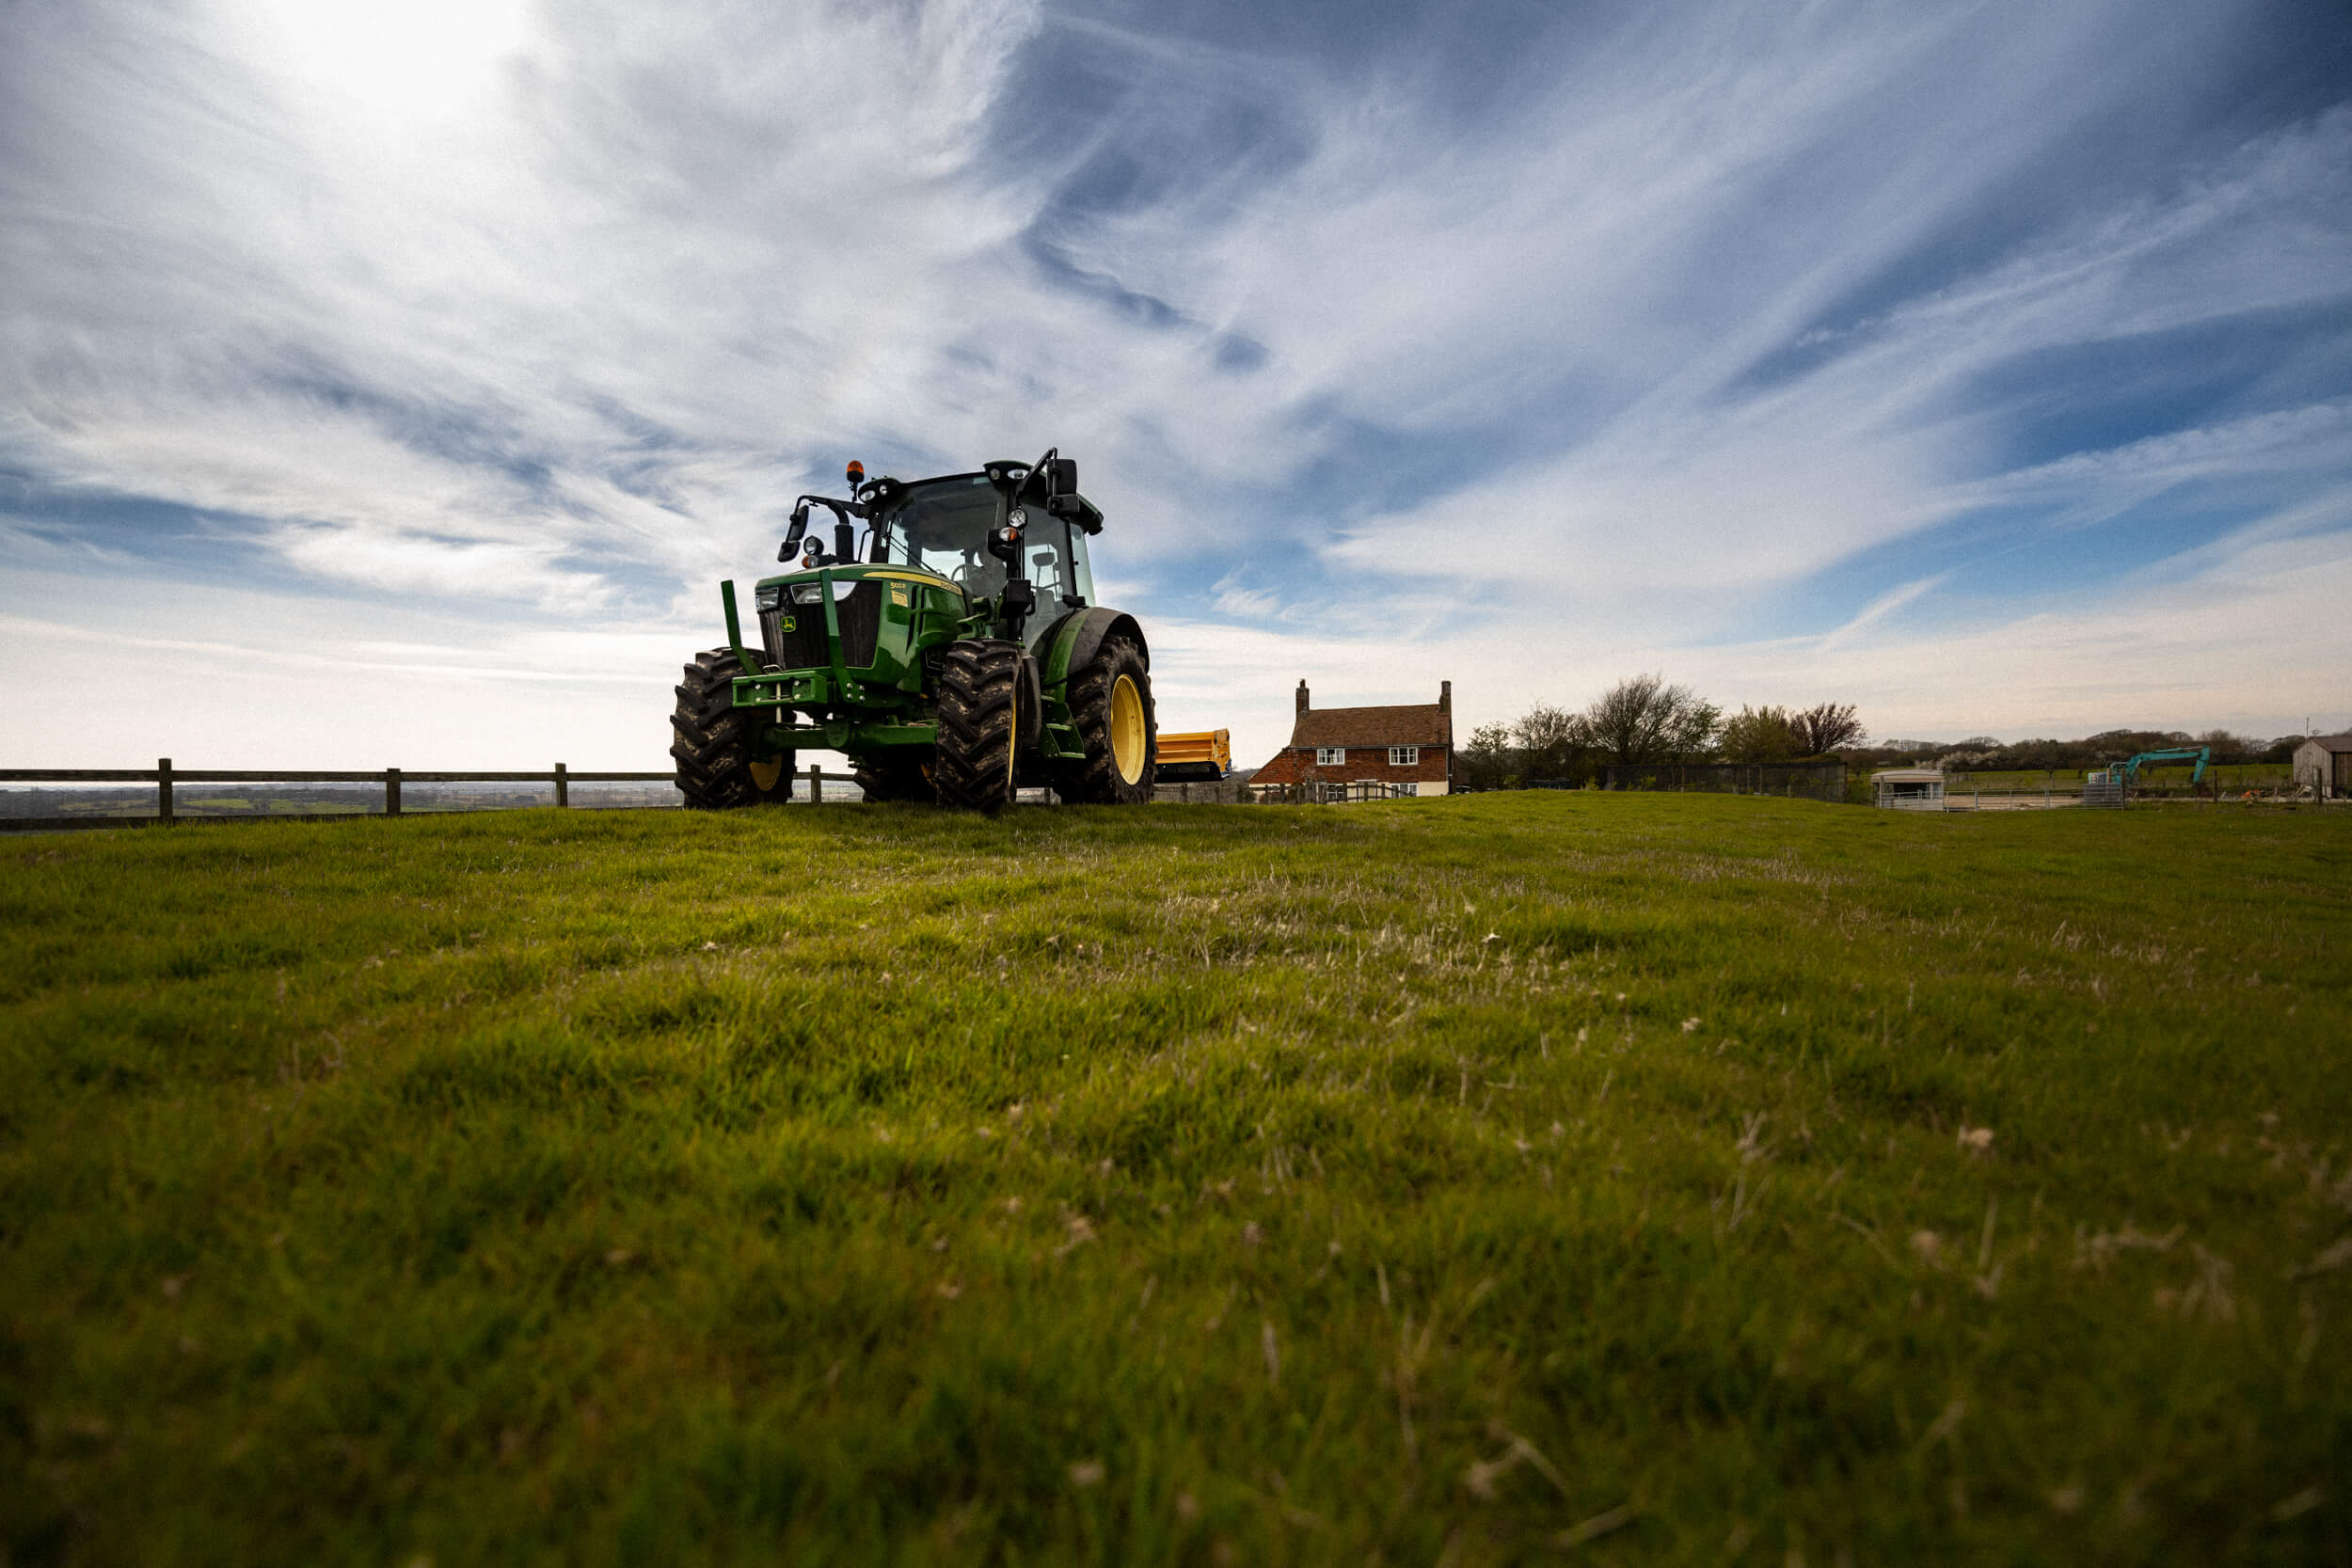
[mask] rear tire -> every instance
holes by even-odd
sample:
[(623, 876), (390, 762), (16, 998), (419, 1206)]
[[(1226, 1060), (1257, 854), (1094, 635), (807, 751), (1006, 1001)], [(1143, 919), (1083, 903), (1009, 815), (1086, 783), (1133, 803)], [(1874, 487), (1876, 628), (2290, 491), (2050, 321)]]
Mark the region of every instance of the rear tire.
[(1056, 785), (1067, 803), (1136, 804), (1152, 800), (1156, 768), (1156, 715), (1143, 650), (1128, 637), (1105, 639), (1090, 662), (1069, 675), (1068, 705), (1086, 750), (1085, 762)]
[(1018, 752), (1018, 686), (1021, 676), (1020, 645), (1008, 641), (961, 641), (950, 645), (942, 660), (937, 688), (934, 782), (940, 804), (989, 811), (999, 809), (1012, 800)]
[(670, 751), (675, 764), (675, 784), (688, 809), (729, 809), (787, 801), (792, 795), (795, 753), (789, 752), (755, 759), (751, 751), (752, 729), (771, 710), (733, 708), (732, 681), (743, 672), (730, 648), (700, 653), (685, 670), (671, 721), (675, 736)]

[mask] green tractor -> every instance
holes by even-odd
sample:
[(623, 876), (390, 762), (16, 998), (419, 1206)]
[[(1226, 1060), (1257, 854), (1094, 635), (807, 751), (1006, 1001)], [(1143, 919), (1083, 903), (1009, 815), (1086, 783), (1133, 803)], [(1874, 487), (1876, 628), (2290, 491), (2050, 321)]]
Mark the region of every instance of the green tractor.
[[(1137, 803), (1152, 799), (1157, 728), (1145, 638), (1133, 617), (1094, 604), (1087, 541), (1103, 529), (1103, 513), (1077, 491), (1076, 463), (1051, 451), (1034, 464), (996, 461), (977, 471), (907, 483), (848, 465), (850, 498), (798, 497), (778, 560), (800, 556), (798, 569), (758, 582), (753, 602), (761, 639), (756, 652), (744, 643), (733, 581), (721, 584), (728, 641), (687, 665), (673, 719), (676, 785), (689, 808), (724, 809), (789, 799), (799, 750), (819, 748), (847, 753), (868, 800), (922, 800), (987, 811), (1006, 804), (1019, 786), (1051, 786), (1066, 803)], [(832, 550), (807, 528), (812, 506), (834, 515)]]

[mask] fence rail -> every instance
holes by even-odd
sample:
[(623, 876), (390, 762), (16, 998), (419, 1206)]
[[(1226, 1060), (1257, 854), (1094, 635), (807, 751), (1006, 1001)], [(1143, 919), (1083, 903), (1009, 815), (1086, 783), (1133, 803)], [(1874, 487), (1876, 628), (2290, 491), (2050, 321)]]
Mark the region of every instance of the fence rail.
[(1418, 792), (1407, 786), (1374, 781), (1360, 781), (1343, 784), (1311, 781), (1286, 784), (1244, 784), (1239, 787), (1255, 803), (1343, 803), (1379, 800), (1415, 798)]
[[(176, 825), (180, 820), (228, 821), (323, 821), (370, 816), (403, 816), (403, 786), (412, 784), (520, 783), (551, 785), (556, 808), (569, 808), (572, 784), (673, 783), (673, 771), (576, 770), (560, 762), (548, 768), (506, 770), (406, 770), (397, 768), (371, 770), (296, 768), (252, 769), (183, 768), (163, 757), (153, 768), (0, 768), (0, 784), (155, 784), (156, 791), (154, 815), (91, 815), (0, 818), (0, 830)], [(209, 814), (183, 818), (177, 809), (176, 790), (183, 784), (372, 784), (383, 786), (381, 812)], [(828, 772), (814, 765), (793, 775), (809, 785), (809, 803), (821, 804), (825, 783), (853, 784), (853, 775)]]
[[(113, 827), (174, 826), (182, 822), (320, 821), (411, 815), (403, 805), (405, 786), (432, 784), (516, 784), (551, 785), (556, 808), (571, 807), (570, 786), (577, 784), (673, 783), (671, 771), (578, 770), (559, 762), (550, 768), (503, 770), (451, 769), (192, 768), (162, 757), (152, 768), (0, 768), (0, 784), (154, 784), (153, 813), (91, 812), (36, 816), (0, 816), (0, 832)], [(182, 812), (178, 792), (183, 786), (227, 784), (380, 785), (381, 805), (299, 812)], [(1242, 781), (1166, 784), (1153, 792), (1162, 802), (1253, 804), (1327, 804), (1405, 798), (1416, 792), (1406, 786), (1373, 781), (1257, 785)], [(854, 776), (813, 766), (794, 772), (809, 804), (824, 803), (826, 784), (854, 784)], [(434, 815), (516, 808), (508, 804), (421, 808)], [(1019, 799), (1051, 804), (1051, 790), (1024, 789)]]
[(2089, 796), (2087, 787), (2079, 784), (1983, 788), (1956, 788), (1947, 784), (1939, 807), (1945, 812), (2008, 811), (2064, 809), (2099, 804)]

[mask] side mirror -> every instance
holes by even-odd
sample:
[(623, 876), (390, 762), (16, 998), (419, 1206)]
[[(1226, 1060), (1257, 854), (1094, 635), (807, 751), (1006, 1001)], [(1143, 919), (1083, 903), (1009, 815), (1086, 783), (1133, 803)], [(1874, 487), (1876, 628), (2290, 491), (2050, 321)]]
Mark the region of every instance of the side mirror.
[(1073, 491), (1056, 495), (1047, 504), (1048, 513), (1057, 517), (1070, 519), (1089, 535), (1099, 533), (1104, 524), (1104, 515), (1089, 500)]
[(1056, 458), (1045, 464), (1048, 489), (1053, 495), (1073, 494), (1078, 487), (1077, 466), (1074, 459)]

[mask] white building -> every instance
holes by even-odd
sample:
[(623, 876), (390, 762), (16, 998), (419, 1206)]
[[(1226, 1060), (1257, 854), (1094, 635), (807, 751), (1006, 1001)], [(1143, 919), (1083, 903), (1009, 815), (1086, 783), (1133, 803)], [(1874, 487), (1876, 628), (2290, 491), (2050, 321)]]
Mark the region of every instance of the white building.
[(1875, 795), (1875, 804), (1881, 808), (1941, 812), (1944, 808), (1946, 780), (1940, 768), (1911, 768), (1878, 770), (1871, 775)]

